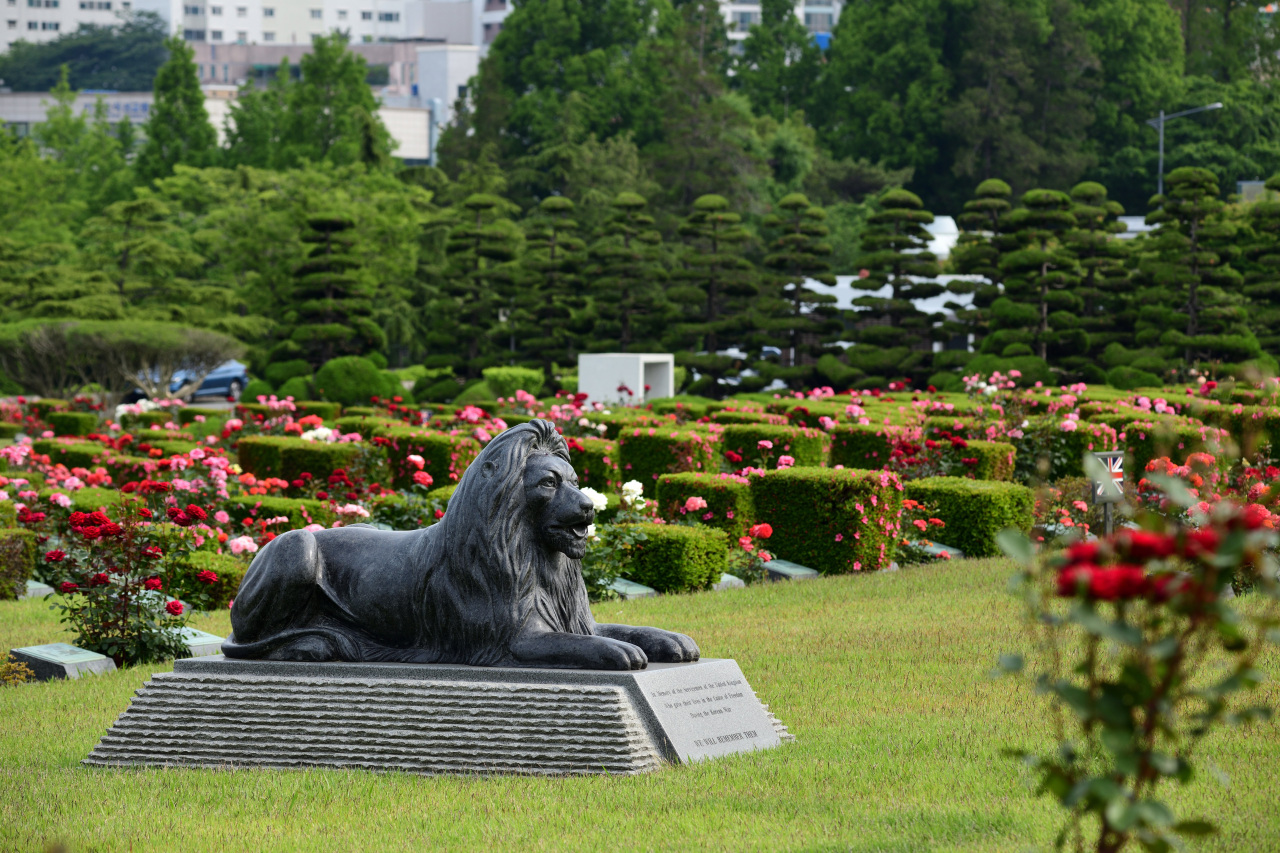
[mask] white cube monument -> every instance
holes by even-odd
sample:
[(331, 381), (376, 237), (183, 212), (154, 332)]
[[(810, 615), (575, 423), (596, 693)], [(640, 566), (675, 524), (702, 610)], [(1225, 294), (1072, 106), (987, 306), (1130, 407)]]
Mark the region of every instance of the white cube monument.
[(648, 400), (674, 396), (674, 358), (672, 354), (652, 353), (607, 353), (603, 354), (583, 354), (578, 356), (578, 392), (588, 394), (588, 402), (600, 402), (608, 404), (642, 404)]

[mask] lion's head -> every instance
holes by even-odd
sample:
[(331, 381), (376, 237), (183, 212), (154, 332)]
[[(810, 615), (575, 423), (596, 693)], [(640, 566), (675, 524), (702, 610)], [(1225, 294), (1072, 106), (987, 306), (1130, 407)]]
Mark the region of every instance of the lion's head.
[(564, 440), (549, 421), (536, 420), (510, 428), (494, 437), (464, 473), (451, 499), (434, 546), (441, 548), (448, 571), (433, 578), (432, 609), (452, 598), (454, 610), (477, 618), (476, 630), (497, 631), (510, 637), (532, 613), (538, 613), (553, 631), (590, 634), (593, 625), (579, 563), (586, 550), (587, 530), (595, 515), (591, 500), (579, 490)]

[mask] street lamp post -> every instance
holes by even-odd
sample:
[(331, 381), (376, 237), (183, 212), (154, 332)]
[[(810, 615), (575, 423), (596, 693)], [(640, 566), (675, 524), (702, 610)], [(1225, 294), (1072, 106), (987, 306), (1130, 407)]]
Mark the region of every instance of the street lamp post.
[(1157, 129), (1159, 134), (1158, 192), (1159, 195), (1163, 195), (1164, 147), (1164, 126), (1167, 121), (1205, 111), (1222, 108), (1224, 103), (1216, 102), (1212, 104), (1167, 115), (1162, 109), (1158, 118), (1149, 119), (1146, 123)]

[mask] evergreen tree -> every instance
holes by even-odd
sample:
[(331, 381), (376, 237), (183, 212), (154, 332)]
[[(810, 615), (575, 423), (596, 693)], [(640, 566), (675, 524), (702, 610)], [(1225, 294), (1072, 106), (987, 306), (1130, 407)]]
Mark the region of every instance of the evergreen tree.
[(581, 349), (581, 333), (590, 331), (590, 326), (580, 327), (587, 306), (582, 270), (586, 262), (584, 241), (578, 236), (579, 226), (575, 218), (575, 205), (567, 198), (554, 196), (544, 199), (528, 220), (525, 228), (526, 250), (522, 262), (528, 273), (529, 285), (522, 294), (519, 306), (525, 321), (518, 333), (520, 347), (529, 361), (540, 361), (549, 376), (554, 363), (576, 363), (577, 352)]
[(179, 320), (185, 318), (190, 306), (200, 307), (190, 276), (198, 272), (202, 258), (190, 249), (188, 235), (171, 221), (172, 209), (159, 199), (144, 196), (133, 200), (116, 202), (85, 223), (81, 238), (85, 245), (85, 263), (90, 270), (105, 274), (121, 300), (133, 307), (150, 307), (156, 312), (151, 319)]
[(878, 346), (906, 344), (914, 349), (930, 349), (933, 317), (916, 307), (912, 300), (931, 298), (945, 292), (945, 288), (935, 281), (918, 279), (934, 279), (941, 272), (935, 256), (927, 250), (931, 237), (925, 226), (933, 222), (934, 214), (924, 209), (919, 197), (906, 190), (890, 189), (877, 198), (878, 210), (869, 217), (862, 239), (863, 263), (869, 275), (854, 282), (858, 289), (874, 291), (889, 286), (888, 296), (864, 296), (856, 299), (854, 303), (869, 309), (860, 316), (880, 318), (887, 323), (862, 329), (858, 340)]
[(133, 176), (126, 159), (128, 152), (107, 118), (107, 109), (102, 97), (96, 99), (91, 117), (75, 111), (76, 91), (69, 86), (69, 68), (64, 65), (60, 70), (59, 80), (50, 93), (54, 102), (46, 109), (46, 119), (33, 127), (33, 135), (45, 155), (55, 161), (68, 178), (62, 189), (68, 194), (58, 201), (75, 205), (80, 211), (95, 215), (114, 202), (133, 198)]
[(775, 292), (781, 303), (761, 304), (761, 312), (767, 319), (758, 321), (775, 339), (783, 349), (782, 362), (784, 367), (794, 368), (814, 360), (825, 350), (824, 344), (842, 329), (834, 295), (815, 291), (807, 285), (810, 280), (832, 287), (836, 281), (825, 258), (831, 254), (831, 246), (822, 240), (829, 234), (823, 209), (812, 205), (804, 194), (794, 193), (784, 197), (777, 203), (777, 211), (764, 218), (763, 225), (774, 234), (763, 264), (774, 273)]
[[(342, 215), (320, 215), (307, 218), (308, 231), (301, 239), (311, 246), (305, 261), (294, 270), (295, 285), (292, 295), (291, 330), (288, 338), (290, 355), (307, 360), (314, 370), (335, 357), (380, 352), (386, 348), (386, 336), (372, 317), (374, 306), (371, 288), (361, 272), (362, 264), (355, 255), (354, 221)], [(284, 357), (286, 352), (276, 352), (276, 358)]]
[(6, 87), (15, 92), (45, 92), (56, 84), (62, 66), (68, 66), (71, 82), (80, 89), (132, 92), (151, 90), (158, 69), (166, 60), (166, 22), (154, 12), (136, 12), (120, 15), (119, 23), (108, 26), (82, 24), (73, 32), (64, 32), (55, 40), (34, 43), (21, 40), (11, 43), (6, 51), (0, 54), (0, 76)]
[(695, 201), (692, 212), (679, 227), (683, 247), (679, 254), (680, 266), (672, 275), (678, 284), (668, 290), (668, 299), (680, 306), (679, 317), (667, 339), (673, 349), (678, 349), (677, 360), (684, 366), (695, 369), (703, 376), (692, 392), (718, 394), (721, 379), (734, 370), (735, 359), (716, 354), (723, 348), (744, 343), (744, 334), (751, 325), (751, 304), (760, 289), (756, 267), (744, 254), (753, 237), (742, 223), (742, 218), (722, 195), (705, 195)]
[(1000, 263), (1005, 277), (1005, 296), (992, 304), (993, 324), (999, 330), (984, 341), (984, 351), (1007, 355), (1024, 353), (1020, 344), (1027, 344), (1038, 358), (1047, 359), (1050, 344), (1060, 344), (1082, 351), (1087, 349), (1087, 335), (1079, 329), (1077, 317), (1083, 301), (1072, 290), (1078, 279), (1075, 258), (1061, 246), (1062, 235), (1076, 226), (1070, 197), (1059, 191), (1036, 189), (1023, 194), (1022, 207), (1006, 217), (1006, 228), (1013, 230), (1021, 247), (1004, 255)]
[(1245, 251), (1248, 261), (1248, 270), (1245, 276), (1243, 293), (1248, 298), (1250, 325), (1264, 350), (1273, 355), (1280, 354), (1280, 195), (1280, 174), (1270, 178), (1265, 185), (1272, 195), (1251, 205), (1248, 211), (1251, 239)]
[(1153, 209), (1145, 219), (1157, 228), (1140, 263), (1139, 274), (1148, 291), (1138, 296), (1149, 305), (1180, 306), (1178, 311), (1185, 319), (1185, 331), (1170, 327), (1172, 318), (1167, 310), (1158, 313), (1144, 309), (1139, 319), (1139, 344), (1157, 343), (1181, 349), (1188, 366), (1202, 359), (1221, 359), (1233, 362), (1255, 357), (1261, 352), (1256, 339), (1247, 328), (1243, 311), (1233, 296), (1242, 284), (1242, 277), (1230, 264), (1239, 251), (1231, 244), (1237, 227), (1224, 217), (1225, 205), (1220, 199), (1217, 178), (1205, 168), (1185, 167), (1173, 170), (1165, 179), (1166, 194), (1151, 197)]
[(152, 109), (146, 124), (146, 140), (138, 155), (136, 167), (139, 178), (147, 182), (170, 175), (177, 164), (199, 167), (212, 164), (218, 152), (217, 137), (204, 106), (204, 94), (200, 87), (193, 50), (184, 40), (175, 36), (165, 41), (170, 56), (156, 75)]
[(1129, 298), (1129, 277), (1126, 265), (1129, 244), (1115, 237), (1125, 229), (1117, 219), (1124, 207), (1108, 199), (1106, 187), (1094, 182), (1084, 182), (1075, 186), (1070, 193), (1076, 226), (1063, 234), (1063, 247), (1076, 259), (1081, 274), (1074, 291), (1081, 301), (1079, 315), (1081, 328), (1089, 334), (1090, 350), (1062, 356), (1061, 363), (1090, 381), (1101, 381), (1100, 371), (1096, 367), (1101, 350), (1113, 342), (1129, 342), (1132, 337), (1134, 317)]
[(635, 193), (622, 192), (612, 202), (613, 213), (602, 226), (589, 250), (591, 261), (590, 277), (593, 300), (600, 319), (594, 332), (592, 348), (598, 351), (644, 351), (655, 347), (656, 320), (664, 304), (664, 287), (668, 274), (661, 261), (661, 235), (654, 227), (654, 218), (646, 212), (647, 200)]
[(823, 65), (822, 51), (814, 42), (813, 37), (797, 17), (793, 0), (761, 0), (761, 23), (752, 26), (747, 37), (742, 43), (742, 53), (737, 62), (733, 79), (733, 85), (747, 96), (757, 114), (770, 116), (784, 122), (793, 111), (803, 111), (816, 90)]
[(1012, 209), (1012, 190), (1006, 182), (998, 179), (989, 179), (979, 184), (974, 193), (975, 197), (964, 204), (963, 211), (956, 219), (961, 232), (949, 258), (950, 266), (961, 275), (982, 276), (986, 282), (975, 282), (956, 279), (946, 285), (948, 291), (960, 295), (972, 294), (972, 301), (964, 308), (961, 303), (950, 303), (956, 320), (943, 323), (943, 329), (952, 335), (972, 335), (978, 345), (988, 332), (991, 305), (1001, 296), (1004, 276), (1000, 268), (1000, 259), (1005, 252), (1017, 247), (1016, 238), (1004, 232), (1003, 224), (1007, 215)]

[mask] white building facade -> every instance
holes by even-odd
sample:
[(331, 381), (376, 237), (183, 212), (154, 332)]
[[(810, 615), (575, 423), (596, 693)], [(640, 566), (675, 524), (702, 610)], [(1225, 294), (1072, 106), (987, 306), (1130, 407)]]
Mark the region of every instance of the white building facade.
[(3, 16), (0, 20), (0, 51), (5, 51), (16, 41), (23, 40), (33, 44), (50, 41), (64, 34), (74, 32), (81, 24), (112, 25), (118, 22), (118, 13), (131, 11), (131, 0), (0, 0)]

